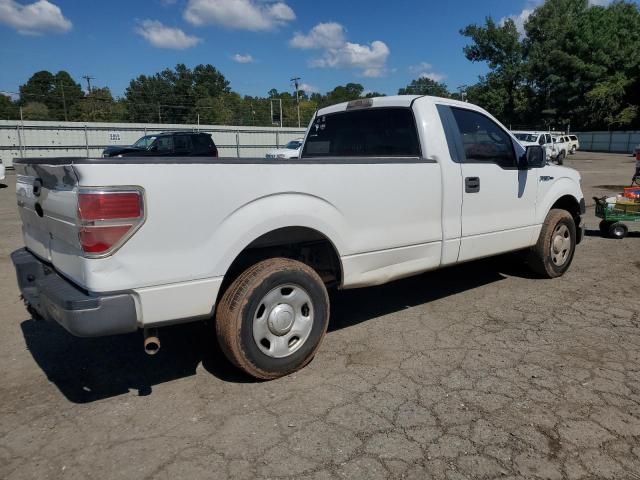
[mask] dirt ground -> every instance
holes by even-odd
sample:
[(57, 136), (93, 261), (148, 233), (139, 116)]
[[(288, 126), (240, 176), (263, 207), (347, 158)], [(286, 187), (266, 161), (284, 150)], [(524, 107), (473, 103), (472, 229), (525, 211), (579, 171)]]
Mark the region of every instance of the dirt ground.
[[(589, 478), (640, 479), (640, 233), (621, 241), (600, 238), (592, 200), (588, 201), (587, 234), (566, 277), (554, 280), (537, 280), (511, 256), (476, 262), (374, 288), (333, 293), (331, 328), (315, 360), (300, 373), (272, 382), (255, 382), (230, 367), (217, 347), (211, 326), (203, 324), (172, 327), (162, 331), (162, 351), (155, 357), (144, 356), (140, 334), (96, 339), (73, 338), (57, 325), (32, 320), (20, 301), (9, 253), (22, 245), (15, 203), (15, 176), (10, 171), (0, 196), (0, 478), (123, 478), (228, 478), (355, 479), (402, 478), (421, 479), (529, 478), (568, 479)], [(582, 172), (585, 198), (618, 191), (633, 175), (633, 162), (630, 156), (579, 152), (566, 163)]]

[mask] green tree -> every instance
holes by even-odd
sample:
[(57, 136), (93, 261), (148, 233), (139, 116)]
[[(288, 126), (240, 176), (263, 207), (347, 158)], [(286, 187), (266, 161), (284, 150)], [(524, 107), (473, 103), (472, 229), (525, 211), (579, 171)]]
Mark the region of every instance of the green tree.
[(48, 107), (44, 103), (40, 102), (32, 102), (27, 102), (23, 109), (23, 118), (26, 120), (50, 120), (50, 115)]
[(107, 122), (119, 121), (124, 117), (123, 106), (118, 104), (113, 98), (110, 91), (106, 86), (102, 88), (93, 88), (91, 92), (86, 95), (73, 112), (73, 116), (74, 120), (84, 121)]
[(364, 87), (360, 84), (356, 83), (349, 83), (343, 86), (337, 86), (323, 97), (320, 102), (320, 107), (349, 101), (357, 99), (361, 97), (364, 91)]
[(412, 80), (410, 84), (405, 87), (398, 90), (398, 95), (427, 95), (441, 97), (449, 97), (450, 93), (446, 85), (443, 83), (435, 81), (427, 77), (420, 77), (420, 78)]
[(606, 7), (589, 5), (588, 0), (548, 0), (535, 10), (526, 25), (529, 75), (534, 88), (538, 94), (531, 112), (549, 116), (559, 123), (570, 123), (575, 128), (613, 128), (625, 125), (638, 125), (637, 111), (640, 104), (640, 10), (636, 3), (617, 1)]
[(60, 71), (55, 75), (47, 71), (40, 71), (31, 76), (26, 83), (20, 87), (20, 104), (25, 105), (31, 102), (36, 102), (46, 105), (50, 117), (48, 120), (72, 120), (70, 113), (73, 111), (84, 96), (81, 86), (65, 71)]
[(11, 98), (3, 94), (0, 94), (0, 119), (6, 119), (6, 120), (19, 118), (19, 109), (16, 103), (11, 100)]
[(504, 95), (504, 107), (500, 109), (502, 113), (502, 119), (506, 122), (513, 122), (516, 118), (516, 100), (525, 75), (525, 64), (526, 56), (524, 46), (513, 19), (508, 19), (501, 24), (497, 24), (491, 17), (486, 17), (484, 25), (469, 25), (461, 30), (461, 34), (471, 39), (472, 43), (464, 47), (464, 53), (467, 59), (473, 62), (486, 62), (491, 70), (491, 80), (485, 85), (492, 85), (499, 88)]
[(199, 104), (204, 109), (210, 103), (208, 99), (222, 97), (230, 92), (229, 82), (225, 78), (213, 65), (198, 65), (192, 70), (183, 64), (179, 64), (173, 69), (168, 68), (151, 76), (141, 75), (131, 81), (125, 92), (125, 100), (130, 119), (134, 121), (172, 123), (195, 123), (198, 111), (195, 107)]

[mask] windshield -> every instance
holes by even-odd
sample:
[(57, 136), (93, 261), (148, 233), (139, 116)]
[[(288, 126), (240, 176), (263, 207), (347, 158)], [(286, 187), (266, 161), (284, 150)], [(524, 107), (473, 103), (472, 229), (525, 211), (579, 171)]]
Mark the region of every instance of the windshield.
[(297, 140), (293, 140), (295, 141), (291, 141), (284, 147), (287, 149), (297, 150), (301, 145), (303, 143)]
[(526, 142), (537, 142), (538, 136), (539, 135), (534, 134), (518, 133), (514, 135), (518, 140)]
[(156, 138), (156, 136), (143, 136), (138, 140), (134, 143), (133, 147), (141, 149), (147, 149), (153, 142)]

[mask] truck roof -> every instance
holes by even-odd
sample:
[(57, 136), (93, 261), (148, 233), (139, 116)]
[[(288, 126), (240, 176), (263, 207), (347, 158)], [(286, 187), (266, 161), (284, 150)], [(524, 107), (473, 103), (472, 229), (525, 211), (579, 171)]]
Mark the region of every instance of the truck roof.
[(318, 110), (317, 115), (325, 115), (338, 112), (345, 111), (350, 108), (365, 108), (388, 107), (410, 107), (413, 102), (417, 99), (441, 103), (454, 106), (458, 106), (467, 108), (481, 110), (473, 104), (456, 100), (449, 98), (431, 96), (411, 95), (395, 95), (380, 97), (362, 98), (326, 107)]

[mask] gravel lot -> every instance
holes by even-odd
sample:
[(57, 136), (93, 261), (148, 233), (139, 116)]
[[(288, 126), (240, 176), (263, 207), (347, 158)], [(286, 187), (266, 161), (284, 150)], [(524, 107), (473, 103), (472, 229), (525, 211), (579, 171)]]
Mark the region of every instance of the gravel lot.
[[(621, 241), (599, 238), (592, 200), (588, 202), (587, 235), (567, 276), (556, 280), (536, 280), (511, 257), (476, 262), (374, 288), (334, 293), (330, 331), (313, 363), (297, 374), (272, 382), (255, 382), (231, 368), (220, 353), (209, 325), (177, 326), (162, 331), (162, 352), (155, 358), (143, 354), (141, 334), (89, 340), (72, 337), (55, 324), (32, 321), (20, 301), (9, 254), (22, 245), (15, 203), (15, 177), (9, 172), (0, 199), (0, 478), (243, 478), (348, 479), (409, 478), (595, 478), (640, 479), (640, 233)], [(614, 191), (630, 180), (634, 169), (631, 156), (579, 153), (566, 162), (582, 172), (586, 199)]]

